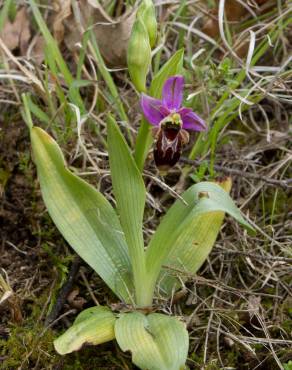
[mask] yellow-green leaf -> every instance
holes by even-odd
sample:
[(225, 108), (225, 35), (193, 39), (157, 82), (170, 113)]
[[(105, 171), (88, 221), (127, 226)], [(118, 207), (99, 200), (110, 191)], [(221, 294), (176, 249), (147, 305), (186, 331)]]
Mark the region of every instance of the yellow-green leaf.
[(89, 308), (80, 313), (75, 320), (74, 323), (67, 331), (54, 341), (54, 346), (57, 352), (62, 355), (79, 350), (85, 344), (96, 345), (115, 339), (114, 326), (116, 319), (115, 315), (111, 312), (109, 308), (101, 306)]
[(146, 190), (142, 176), (136, 165), (129, 148), (114, 119), (109, 115), (108, 122), (108, 145), (111, 173), (113, 186), (118, 212), (127, 243), (132, 265), (136, 292), (136, 302), (139, 306), (146, 304), (139, 299), (143, 295), (141, 290), (145, 269), (144, 245), (142, 229), (143, 223), (143, 218), (146, 195)]
[[(181, 281), (187, 280), (189, 274), (195, 274), (206, 260), (214, 245), (222, 225), (225, 214), (223, 211), (215, 211), (200, 215), (195, 219), (192, 225), (192, 232), (193, 238), (181, 239), (177, 243), (176, 247), (168, 257), (165, 263), (166, 268), (163, 270), (159, 279), (159, 294), (171, 296), (172, 293), (181, 286)], [(219, 185), (227, 192), (229, 193), (231, 188), (231, 178), (226, 178), (221, 181), (215, 182)], [(180, 279), (175, 277), (180, 274)], [(180, 270), (184, 273), (179, 273)]]
[(101, 277), (116, 294), (120, 298), (128, 302), (132, 302), (131, 297), (133, 290), (131, 280), (131, 270), (127, 247), (118, 218), (113, 208), (103, 195), (83, 180), (69, 171), (66, 167), (62, 153), (56, 142), (43, 130), (37, 127), (30, 129), (34, 160), (36, 164), (43, 198), (50, 215), (58, 229), (70, 245)]
[[(243, 217), (231, 198), (228, 193), (215, 183), (207, 182), (202, 182), (192, 186), (182, 194), (183, 201), (179, 199), (174, 203), (162, 220), (157, 230), (153, 236), (147, 249), (146, 259), (146, 263), (149, 279), (149, 284), (153, 288), (160, 272), (162, 266), (169, 263), (175, 267), (180, 266), (182, 270), (188, 272), (187, 267), (194, 265), (198, 268), (202, 262), (202, 257), (206, 257), (205, 252), (200, 249), (201, 253), (193, 253), (195, 249), (191, 249), (194, 243), (201, 242), (198, 235), (198, 228), (201, 224), (200, 217), (203, 215), (209, 215), (218, 212), (227, 213), (237, 220), (241, 224), (250, 231), (255, 231)], [(218, 230), (218, 225), (209, 223), (207, 232), (212, 232), (213, 226)], [(213, 235), (208, 242), (209, 248), (215, 236)], [(220, 222), (220, 217), (216, 223)], [(196, 261), (200, 256), (200, 260)]]
[(149, 41), (152, 49), (155, 45), (157, 37), (157, 24), (155, 11), (155, 7), (152, 0), (143, 0), (141, 4), (138, 9), (137, 15), (140, 16), (147, 30), (149, 37)]
[(133, 363), (141, 369), (154, 370), (177, 370), (184, 369), (188, 351), (189, 341), (188, 334), (184, 324), (174, 317), (170, 317), (162, 314), (154, 313), (147, 316), (137, 312), (123, 314), (117, 320), (115, 324), (115, 334), (117, 342), (123, 351), (131, 351)]

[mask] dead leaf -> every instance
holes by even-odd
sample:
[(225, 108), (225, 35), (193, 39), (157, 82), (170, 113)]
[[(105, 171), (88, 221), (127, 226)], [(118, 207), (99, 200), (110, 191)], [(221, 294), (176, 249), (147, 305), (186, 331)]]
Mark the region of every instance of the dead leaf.
[(242, 16), (243, 16), (247, 13), (247, 9), (237, 1), (235, 0), (231, 0), (227, 2), (226, 1), (225, 10), (225, 15), (228, 21), (235, 22), (240, 20)]
[[(236, 0), (228, 0), (225, 4), (225, 15), (226, 19), (230, 22), (239, 22), (244, 16), (248, 14), (248, 10), (241, 4)], [(210, 17), (206, 18), (202, 31), (211, 37), (215, 38), (219, 35), (218, 16), (218, 8), (214, 8), (209, 10)], [(248, 5), (255, 11), (259, 11), (257, 6), (261, 6), (269, 0), (254, 0), (254, 6)], [(276, 0), (274, 0), (269, 8), (265, 9), (264, 11), (270, 10), (272, 7), (276, 5)], [(220, 0), (216, 0), (217, 5)]]
[(71, 0), (57, 0), (55, 1), (54, 2), (54, 8), (56, 12), (53, 23), (53, 31), (54, 37), (59, 44), (62, 40), (63, 42), (65, 28), (63, 22), (66, 19), (71, 15)]
[(19, 324), (22, 323), (23, 319), (21, 308), (20, 300), (18, 296), (14, 294), (10, 297), (8, 301), (10, 306), (11, 315), (12, 321)]
[(261, 302), (261, 298), (260, 296), (250, 295), (248, 299), (247, 309), (251, 317), (253, 317), (255, 314), (259, 312)]
[(27, 13), (25, 8), (21, 8), (17, 13), (15, 18), (12, 24), (8, 19), (6, 22), (0, 35), (0, 36), (9, 50), (12, 51), (19, 47), (21, 55), (23, 55), (26, 53), (30, 37), (31, 37), (30, 28), (29, 26), (30, 24)]
[(97, 43), (101, 53), (106, 63), (112, 67), (121, 67), (126, 66), (126, 58), (128, 42), (130, 37), (133, 24), (135, 20), (136, 11), (131, 11), (116, 19), (109, 17), (100, 5), (90, 0), (80, 0), (79, 3), (81, 19), (81, 25), (76, 24), (76, 21), (73, 14), (64, 21), (66, 31), (64, 40), (69, 50), (76, 50), (76, 44), (81, 42), (82, 38), (81, 28), (85, 30), (92, 24)]
[(8, 181), (11, 175), (11, 172), (9, 170), (0, 167), (0, 199), (4, 194), (5, 188)]
[(38, 63), (38, 65), (42, 63), (45, 57), (44, 51), (45, 47), (45, 41), (44, 37), (40, 35), (36, 35), (31, 42), (30, 47), (30, 51), (28, 55), (28, 58), (34, 60), (37, 65)]
[(21, 303), (19, 298), (14, 292), (10, 286), (7, 275), (5, 280), (1, 273), (0, 276), (0, 308), (2, 308), (2, 306), (8, 306), (10, 310), (11, 314), (11, 318), (13, 322), (18, 323), (22, 323), (23, 319), (21, 308)]
[(219, 27), (217, 18), (218, 12), (218, 10), (216, 9), (211, 9), (209, 12), (209, 13), (211, 17), (206, 18), (203, 25), (202, 30), (204, 33), (213, 38), (216, 38), (219, 34)]
[[(236, 0), (228, 0), (225, 4), (225, 17), (230, 23), (231, 29), (233, 26), (232, 22), (235, 24), (240, 22), (243, 17), (248, 16), (249, 12), (243, 5)], [(202, 31), (212, 38), (216, 38), (220, 35), (218, 21), (218, 8), (214, 8), (209, 10), (209, 16), (205, 18), (204, 25), (203, 23)], [(256, 12), (261, 14), (266, 12), (276, 5), (276, 0), (271, 1), (271, 4), (262, 11), (259, 7), (260, 6), (268, 2), (268, 0), (253, 0), (253, 5), (250, 1), (249, 6)], [(244, 41), (235, 47), (235, 51), (239, 57), (243, 57), (247, 55), (249, 45), (249, 41)], [(216, 0), (217, 6), (220, 0)]]
[(74, 288), (69, 294), (67, 298), (67, 300), (71, 307), (75, 308), (79, 310), (82, 310), (85, 303), (87, 303), (87, 302), (84, 298), (79, 296), (79, 290), (78, 288)]

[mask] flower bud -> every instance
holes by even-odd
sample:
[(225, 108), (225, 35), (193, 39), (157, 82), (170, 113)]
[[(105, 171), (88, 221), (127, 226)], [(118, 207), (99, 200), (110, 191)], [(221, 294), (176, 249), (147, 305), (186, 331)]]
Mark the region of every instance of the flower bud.
[(146, 78), (150, 67), (151, 61), (151, 50), (148, 33), (146, 28), (142, 20), (137, 13), (137, 17), (132, 29), (131, 37), (130, 38), (128, 47), (127, 58), (128, 68), (131, 79), (134, 85), (139, 92), (146, 92)]
[(147, 30), (149, 36), (150, 44), (151, 48), (153, 48), (155, 44), (157, 36), (157, 24), (155, 12), (155, 8), (152, 0), (143, 0), (143, 1), (138, 10), (138, 14), (141, 18)]

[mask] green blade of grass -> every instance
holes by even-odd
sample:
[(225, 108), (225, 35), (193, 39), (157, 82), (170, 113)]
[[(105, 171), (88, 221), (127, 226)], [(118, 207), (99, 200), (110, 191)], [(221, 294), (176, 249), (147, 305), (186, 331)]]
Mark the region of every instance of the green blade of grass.
[[(215, 153), (218, 136), (223, 127), (224, 127), (234, 118), (238, 115), (237, 111), (241, 101), (237, 98), (231, 97), (231, 104), (229, 98), (231, 89), (234, 90), (239, 87), (246, 77), (246, 70), (244, 67), (238, 74), (235, 80), (232, 81), (226, 88), (226, 93), (225, 91), (211, 112), (211, 120), (216, 119), (208, 135), (208, 139), (205, 140), (205, 133), (200, 133), (197, 140), (192, 149), (189, 155), (189, 159), (195, 159), (196, 156), (207, 153), (210, 148), (211, 150), (211, 154), (210, 171), (212, 175), (214, 172), (213, 167), (215, 159)], [(269, 33), (269, 37), (264, 38), (257, 47), (250, 63), (250, 67), (255, 66), (258, 61), (270, 47), (270, 43), (275, 42), (282, 29), (288, 26), (292, 23), (292, 18), (288, 17), (284, 22), (280, 19), (279, 23), (273, 26)], [(249, 97), (249, 101), (258, 102), (264, 97), (264, 93), (259, 93), (258, 91)], [(186, 166), (183, 170), (183, 173), (182, 177), (186, 177), (190, 170), (190, 166)], [(223, 113), (215, 119), (215, 116), (220, 109)], [(242, 111), (246, 110), (248, 108), (243, 106)], [(237, 113), (230, 114), (235, 111)]]
[[(73, 83), (74, 79), (70, 71), (65, 62), (59, 49), (56, 40), (52, 36), (34, 0), (29, 0), (29, 3), (38, 26), (46, 42), (48, 48), (53, 59), (54, 59), (68, 86), (70, 88), (71, 84)], [(85, 111), (84, 105), (77, 88), (71, 89), (69, 93), (69, 97), (72, 103), (78, 106), (81, 112), (84, 113)]]
[(105, 64), (99, 49), (93, 30), (92, 29), (88, 31), (90, 35), (90, 43), (92, 51), (93, 54), (99, 70), (103, 78), (107, 85), (112, 97), (112, 102), (116, 109), (119, 116), (122, 121), (128, 122), (128, 118), (126, 112), (125, 112), (123, 104), (120, 98), (119, 93), (114, 82), (112, 77)]

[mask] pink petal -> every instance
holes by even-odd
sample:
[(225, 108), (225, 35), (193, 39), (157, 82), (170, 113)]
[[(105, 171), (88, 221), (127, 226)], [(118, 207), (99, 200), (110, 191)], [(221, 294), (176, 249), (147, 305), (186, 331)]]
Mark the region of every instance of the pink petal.
[(163, 118), (164, 118), (170, 113), (166, 107), (164, 107), (161, 100), (155, 99), (145, 94), (142, 94), (141, 97), (141, 102), (140, 100), (142, 110), (145, 117), (150, 124), (155, 125), (159, 125), (159, 124)]
[(180, 75), (178, 75), (168, 78), (164, 84), (162, 94), (162, 99), (163, 105), (167, 107), (170, 110), (177, 111), (181, 106), (183, 98), (184, 78), (184, 77)]
[(181, 108), (178, 113), (181, 115), (181, 118), (183, 122), (183, 129), (197, 131), (203, 131), (207, 130), (207, 126), (204, 120), (190, 109), (191, 108)]

